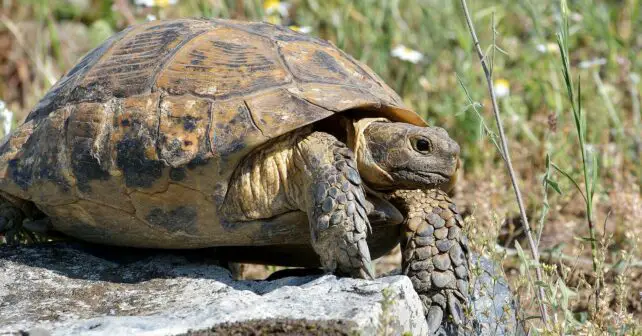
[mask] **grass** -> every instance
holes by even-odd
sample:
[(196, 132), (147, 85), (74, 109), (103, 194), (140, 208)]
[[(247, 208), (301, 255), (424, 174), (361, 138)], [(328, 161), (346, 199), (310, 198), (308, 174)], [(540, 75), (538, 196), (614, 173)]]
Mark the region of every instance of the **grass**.
[[(569, 34), (568, 13), (569, 11), (566, 0), (561, 0), (561, 27), (560, 31), (557, 35), (557, 40), (560, 52), (562, 64), (562, 72), (569, 101), (570, 101), (574, 124), (577, 136), (581, 161), (581, 166), (583, 174), (584, 192), (580, 188), (579, 183), (574, 180), (570, 175), (554, 165), (555, 169), (561, 173), (571, 181), (577, 188), (583, 199), (586, 206), (586, 219), (590, 236), (588, 239), (591, 245), (591, 250), (593, 262), (593, 271), (598, 275), (597, 245), (593, 213), (594, 209), (593, 204), (594, 194), (597, 181), (598, 169), (598, 165), (594, 153), (586, 144), (586, 138), (587, 128), (585, 115), (583, 113), (581, 102), (581, 86), (577, 85), (577, 93), (575, 95), (573, 81), (571, 77), (568, 45)], [(596, 291), (595, 294), (595, 308), (598, 309), (601, 277), (599, 275), (595, 284)], [(611, 104), (606, 107), (614, 115), (613, 120), (619, 121), (613, 126), (622, 127)], [(620, 127), (617, 134), (623, 134)], [(600, 78), (598, 74), (596, 78)]]
[[(152, 15), (158, 18), (197, 16), (261, 20), (310, 28), (310, 34), (328, 39), (372, 68), (430, 123), (442, 126), (461, 144), (464, 164), (454, 200), (475, 220), (470, 227), (478, 250), (489, 253), (502, 262), (517, 296), (523, 304), (522, 320), (536, 333), (641, 334), (642, 305), (639, 295), (642, 285), (634, 281), (642, 272), (642, 248), (637, 242), (642, 233), (642, 163), (642, 123), (640, 109), (642, 56), (642, 0), (601, 1), (579, 0), (568, 2), (568, 12), (557, 2), (529, 0), (469, 0), (473, 21), (492, 70), (495, 85), (508, 82), (509, 93), (497, 97), (515, 169), (523, 193), (525, 213), (530, 218), (543, 266), (543, 283), (529, 281), (529, 266), (533, 262), (515, 246), (527, 246), (518, 208), (508, 187), (510, 181), (495, 146), (499, 146), (482, 70), (474, 56), (473, 44), (458, 2), (434, 0), (361, 0), (349, 1), (291, 0), (287, 15), (269, 14), (261, 0), (180, 0), (174, 5), (144, 8), (131, 1), (92, 0), (56, 1), (32, 0), (4, 0), (0, 6), (0, 97), (19, 123), (53, 83), (87, 51), (132, 21), (140, 22)], [(545, 300), (553, 321), (545, 326), (537, 317), (534, 294), (543, 285), (546, 291)], [(390, 55), (399, 44), (422, 53), (423, 58), (415, 64)]]

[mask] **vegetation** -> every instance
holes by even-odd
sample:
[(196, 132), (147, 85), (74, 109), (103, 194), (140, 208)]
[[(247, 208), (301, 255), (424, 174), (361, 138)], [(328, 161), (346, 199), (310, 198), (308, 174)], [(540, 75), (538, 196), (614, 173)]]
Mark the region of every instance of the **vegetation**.
[[(466, 211), (472, 246), (500, 261), (522, 307), (521, 322), (535, 334), (642, 334), (642, 283), (638, 279), (642, 272), (642, 247), (637, 243), (642, 234), (642, 116), (640, 104), (642, 59), (642, 0), (575, 0), (567, 2), (524, 0), (470, 0), (468, 6), (490, 73), (526, 215), (529, 220), (541, 264), (542, 280), (537, 280), (532, 266), (539, 264), (525, 249), (529, 244), (504, 162), (491, 100), (460, 2), (435, 0), (293, 0), (287, 1), (231, 0), (4, 0), (0, 5), (0, 99), (13, 114), (13, 123), (19, 123), (47, 90), (80, 56), (126, 25), (153, 19), (196, 16), (259, 20), (285, 25), (329, 40), (375, 70), (413, 108), (430, 123), (444, 127), (462, 146), (463, 166), (455, 196), (458, 206)], [(536, 292), (545, 291), (541, 302), (550, 318), (544, 324)]]

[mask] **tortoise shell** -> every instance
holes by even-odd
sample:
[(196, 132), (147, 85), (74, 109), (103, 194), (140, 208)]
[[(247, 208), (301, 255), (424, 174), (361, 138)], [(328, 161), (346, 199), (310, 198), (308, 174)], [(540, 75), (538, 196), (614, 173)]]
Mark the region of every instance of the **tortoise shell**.
[(271, 139), (346, 110), (359, 109), (397, 121), (426, 125), (419, 116), (405, 107), (398, 95), (368, 68), (328, 42), (270, 24), (222, 20), (182, 19), (150, 22), (125, 29), (90, 52), (53, 87), (0, 149), (0, 190), (14, 197), (31, 201), (53, 220), (56, 229), (86, 240), (124, 245), (160, 247), (195, 247), (217, 245), (253, 244), (259, 239), (250, 225), (235, 231), (224, 223), (211, 224), (219, 220), (214, 204), (220, 204), (227, 190), (227, 181), (241, 158)]

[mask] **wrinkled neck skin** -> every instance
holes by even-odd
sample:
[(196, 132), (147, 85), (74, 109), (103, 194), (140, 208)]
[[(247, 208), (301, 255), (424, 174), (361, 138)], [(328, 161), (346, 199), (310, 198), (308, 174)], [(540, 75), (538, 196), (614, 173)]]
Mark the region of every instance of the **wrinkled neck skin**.
[(389, 122), (389, 120), (384, 118), (364, 118), (359, 120), (355, 120), (351, 125), (347, 125), (348, 137), (348, 145), (353, 151), (356, 157), (360, 175), (367, 185), (371, 190), (384, 191), (396, 189), (393, 177), (376, 164), (371, 154), (367, 149), (366, 139), (363, 133), (369, 125), (374, 122)]

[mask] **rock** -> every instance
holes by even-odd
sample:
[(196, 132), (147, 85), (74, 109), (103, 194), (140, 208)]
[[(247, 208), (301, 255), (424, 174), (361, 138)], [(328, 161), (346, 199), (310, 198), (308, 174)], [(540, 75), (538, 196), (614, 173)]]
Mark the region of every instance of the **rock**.
[[(119, 248), (57, 243), (37, 246), (0, 247), (0, 334), (36, 331), (43, 335), (170, 335), (185, 333), (191, 330), (200, 335), (215, 334), (215, 331), (261, 330), (265, 332), (287, 329), (301, 335), (323, 333), (327, 335), (376, 334), (382, 321), (389, 321), (387, 327), (391, 334), (411, 333), (415, 335), (427, 334), (427, 325), (420, 300), (408, 277), (399, 275), (384, 277), (371, 281), (348, 278), (338, 278), (332, 275), (291, 277), (270, 281), (234, 281), (227, 270), (207, 262), (207, 253), (201, 251), (177, 252), (151, 252)], [(113, 254), (126, 254), (116, 258)]]
[[(0, 335), (16, 333), (21, 330), (40, 336), (59, 335), (166, 335), (186, 334), (190, 329), (194, 335), (232, 334), (246, 330), (267, 334), (286, 329), (298, 335), (322, 333), (328, 335), (377, 334), (381, 320), (391, 320), (388, 331), (395, 335), (409, 332), (413, 335), (425, 335), (428, 329), (421, 301), (407, 277), (395, 275), (380, 278), (373, 281), (336, 277), (331, 275), (287, 277), (271, 281), (234, 281), (227, 270), (214, 265), (206, 250), (174, 252), (164, 252), (73, 244), (51, 244), (38, 246), (0, 247)], [(480, 268), (481, 275), (470, 280), (474, 291), (471, 297), (472, 314), (475, 318), (475, 335), (525, 335), (516, 322), (514, 304), (510, 290), (494, 264), (486, 259), (473, 256), (473, 267)], [(457, 329), (445, 319), (438, 331), (438, 335), (457, 335)], [(467, 287), (467, 282), (459, 279), (456, 286)]]
[(477, 319), (477, 332), (481, 335), (526, 335), (523, 329), (518, 325), (516, 317), (516, 304), (507, 282), (502, 276), (498, 266), (486, 258), (477, 256), (473, 254), (471, 268), (481, 270), (480, 275), (472, 279), (472, 284), (474, 284), (472, 299), (474, 303), (474, 315)]

